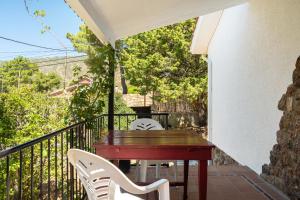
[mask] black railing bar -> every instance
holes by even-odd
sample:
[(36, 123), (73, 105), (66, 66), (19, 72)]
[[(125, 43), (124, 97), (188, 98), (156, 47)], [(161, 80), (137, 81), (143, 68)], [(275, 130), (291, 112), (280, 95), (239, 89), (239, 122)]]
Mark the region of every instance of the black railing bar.
[(91, 138), (90, 137), (92, 133), (92, 129), (91, 131), (86, 128), (86, 126), (84, 127), (86, 142), (86, 150), (91, 151)]
[(128, 124), (129, 119), (128, 121), (128, 114), (126, 117), (126, 125), (127, 131), (129, 127), (128, 128), (129, 122)]
[[(63, 144), (64, 140), (64, 136), (63, 132), (60, 133), (61, 137), (61, 150), (60, 154), (61, 160), (61, 192), (62, 190), (61, 195), (63, 200), (64, 198), (64, 175), (63, 171), (64, 167), (63, 161), (64, 161), (63, 157), (64, 153), (63, 150), (64, 150), (63, 146), (64, 146)], [(65, 166), (68, 167), (68, 165)]]
[(121, 116), (119, 114), (118, 119), (118, 128), (120, 131), (121, 127)]
[(55, 191), (55, 195), (54, 199), (57, 199), (58, 198), (57, 187), (57, 178), (58, 174), (57, 167), (57, 136), (55, 136), (55, 142), (54, 140), (55, 144), (55, 189), (54, 187)]
[(82, 138), (84, 138), (83, 145), (83, 150), (87, 151), (88, 146), (87, 141), (88, 143), (87, 136), (88, 133), (86, 132), (85, 125), (83, 125), (82, 128)]
[[(67, 177), (66, 177), (67, 182), (66, 187), (67, 195), (68, 199), (70, 195), (69, 191), (71, 190), (69, 189), (70, 187), (69, 171), (70, 167), (69, 165), (70, 165), (68, 156), (67, 155), (66, 162), (67, 160), (66, 165)], [(73, 129), (69, 130), (66, 136), (66, 152), (70, 151), (69, 150), (70, 140), (68, 140), (72, 137), (68, 135), (70, 135), (72, 131), (72, 130)]]
[(76, 140), (76, 145), (75, 146), (76, 148), (80, 148), (80, 138), (79, 140), (80, 134), (80, 126), (77, 126), (76, 129), (76, 138), (75, 142)]
[(48, 142), (48, 150), (47, 148), (48, 152), (47, 154), (48, 162), (48, 167), (47, 171), (48, 169), (47, 174), (48, 172), (47, 176), (48, 175), (47, 192), (48, 192), (47, 195), (48, 200), (50, 200), (50, 192), (51, 194), (50, 187), (50, 169), (51, 165), (50, 156), (51, 151), (50, 146), (51, 146), (50, 142), (51, 142), (49, 137)]
[(39, 186), (40, 188), (39, 195), (42, 200), (43, 194), (43, 158), (42, 160), (43, 156), (43, 144), (41, 141), (40, 146), (40, 181)]
[(26, 143), (21, 144), (7, 149), (0, 152), (0, 158), (7, 156), (9, 154), (16, 153), (14, 152), (20, 151), (20, 150), (30, 146), (34, 145), (54, 136), (73, 128), (85, 122), (80, 122), (64, 128), (54, 132), (47, 134), (44, 135), (38, 138), (32, 140)]
[[(130, 116), (143, 115), (147, 116), (152, 115), (169, 115), (169, 113), (167, 112), (160, 112), (158, 113), (116, 113), (113, 115), (118, 116)], [(106, 117), (109, 115), (107, 114), (103, 114), (101, 115)]]
[(169, 127), (168, 116), (167, 114), (165, 121), (166, 119), (166, 129), (170, 128)]
[[(71, 200), (75, 199), (74, 198), (74, 169), (72, 165), (68, 165), (70, 166), (70, 188), (71, 186), (70, 190), (70, 194)], [(74, 136), (73, 129), (71, 129), (70, 136), (70, 149), (73, 148), (74, 144)]]
[[(68, 157), (67, 155), (66, 162), (67, 160), (66, 169), (66, 174), (67, 172), (66, 179), (67, 179), (66, 182), (66, 189), (67, 199), (69, 199), (69, 164)], [(68, 153), (70, 143), (69, 140), (69, 134), (73, 131), (69, 130), (66, 135), (66, 150)]]
[(34, 165), (34, 160), (33, 162), (34, 156), (34, 146), (31, 146), (31, 155), (30, 170), (30, 175), (31, 173), (30, 181), (30, 185), (31, 199), (35, 199), (33, 197), (33, 177), (34, 171), (33, 173), (34, 168), (33, 163)]
[(78, 199), (78, 179), (77, 170), (74, 170), (75, 172), (74, 171), (75, 175), (75, 194), (76, 200)]
[(10, 159), (9, 154), (6, 158), (6, 200), (9, 200), (10, 196), (9, 197), (10, 185), (10, 161), (9, 161)]
[(22, 200), (23, 198), (22, 191), (23, 193), (22, 175), (23, 177), (23, 153), (21, 149), (19, 152), (19, 182), (18, 191), (19, 189), (18, 194), (18, 199)]

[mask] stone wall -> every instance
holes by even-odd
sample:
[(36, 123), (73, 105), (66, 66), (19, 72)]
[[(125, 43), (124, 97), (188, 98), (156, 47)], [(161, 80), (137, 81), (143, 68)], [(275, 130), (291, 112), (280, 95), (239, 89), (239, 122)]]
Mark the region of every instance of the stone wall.
[(130, 107), (137, 107), (148, 106), (152, 106), (152, 99), (150, 94), (149, 94), (145, 96), (137, 94), (124, 94), (123, 93), (122, 98), (127, 106)]
[(286, 93), (282, 97), (279, 102), (278, 106), (279, 110), (283, 111), (283, 115), (280, 122), (280, 129), (277, 133), (277, 144), (274, 145), (272, 150), (270, 153), (270, 164), (265, 164), (262, 169), (262, 174), (261, 176), (269, 182), (277, 187), (284, 192), (293, 200), (300, 199), (300, 56), (296, 63), (296, 68), (293, 73), (293, 83), (288, 88)]
[(217, 166), (228, 165), (239, 165), (239, 163), (237, 162), (232, 158), (224, 152), (217, 147), (213, 150), (213, 165)]
[(199, 114), (195, 112), (184, 112), (186, 113), (180, 112), (170, 112), (168, 122), (170, 127), (173, 128), (183, 128), (196, 127), (200, 127), (200, 121)]

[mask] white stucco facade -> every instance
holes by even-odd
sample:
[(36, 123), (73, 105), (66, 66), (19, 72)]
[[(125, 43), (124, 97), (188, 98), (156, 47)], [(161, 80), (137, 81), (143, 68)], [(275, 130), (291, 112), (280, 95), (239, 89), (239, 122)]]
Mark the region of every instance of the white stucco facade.
[(209, 72), (210, 81), (209, 106), (209, 134), (212, 142), (243, 165), (247, 165), (258, 173), (261, 173), (261, 168), (264, 163), (269, 163), (269, 153), (276, 141), (276, 132), (279, 128), (279, 122), (282, 114), (277, 108), (278, 102), (292, 80), (292, 73), (297, 58), (300, 54), (300, 0), (250, 0), (248, 3), (224, 10), (218, 26), (209, 45), (208, 52), (211, 65)]

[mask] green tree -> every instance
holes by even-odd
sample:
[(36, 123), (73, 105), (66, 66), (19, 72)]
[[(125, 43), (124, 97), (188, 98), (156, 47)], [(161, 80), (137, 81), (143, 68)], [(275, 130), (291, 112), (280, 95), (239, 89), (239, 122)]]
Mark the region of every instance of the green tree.
[(71, 110), (75, 111), (80, 118), (78, 119), (84, 119), (95, 116), (90, 114), (94, 113), (97, 115), (101, 113), (110, 83), (109, 66), (111, 59), (115, 59), (116, 63), (124, 65), (126, 78), (130, 82), (130, 86), (134, 91), (144, 95), (150, 92), (154, 92), (154, 99), (164, 102), (180, 98), (188, 101), (195, 106), (196, 110), (202, 109), (206, 110), (207, 86), (207, 64), (204, 56), (192, 55), (189, 50), (191, 45), (192, 35), (196, 24), (196, 20), (188, 20), (188, 21), (175, 25), (165, 27), (133, 36), (123, 41), (119, 41), (115, 56), (110, 45), (103, 45), (87, 27), (86, 25), (81, 25), (78, 34), (68, 34), (67, 36), (79, 52), (87, 53), (89, 57), (86, 62), (90, 67), (89, 71), (94, 81), (93, 85), (89, 88), (80, 88), (72, 100)]
[[(54, 98), (40, 92), (37, 92), (35, 86), (23, 85), (18, 88), (12, 86), (7, 93), (0, 93), (0, 151), (16, 145), (22, 144), (46, 134), (62, 128), (67, 125), (67, 103), (65, 99), (59, 98)], [(30, 175), (30, 168), (31, 164), (34, 166), (32, 174), (33, 173), (34, 180), (38, 180), (40, 177), (39, 169), (40, 161), (37, 156), (31, 160), (30, 155), (30, 148), (26, 148), (22, 150), (23, 156), (22, 168), (23, 172), (22, 180), (24, 184), (23, 191), (23, 199), (29, 199), (31, 190), (29, 184), (31, 176)], [(20, 159), (18, 153), (14, 153), (9, 156), (10, 181), (10, 199), (17, 199), (18, 190), (14, 187), (18, 181), (18, 175)], [(7, 176), (6, 169), (6, 159), (0, 159), (0, 181), (5, 181)], [(47, 156), (47, 148), (40, 149), (39, 145), (35, 145), (33, 151), (34, 155), (39, 155), (41, 151), (43, 156)], [(6, 184), (0, 184), (0, 199), (5, 199), (6, 189)], [(54, 143), (54, 138), (47, 140), (51, 142), (51, 155), (55, 154)], [(33, 193), (36, 196), (32, 199), (38, 198), (38, 188), (35, 184)], [(54, 173), (54, 169), (50, 169), (51, 179), (52, 179)], [(48, 160), (44, 159), (42, 165), (47, 166)], [(43, 175), (44, 181), (49, 172), (45, 172)], [(52, 155), (51, 162), (54, 163), (54, 157)], [(61, 140), (58, 137), (58, 144)]]
[(57, 74), (53, 73), (44, 74), (40, 71), (38, 66), (25, 57), (17, 57), (12, 60), (3, 63), (2, 67), (0, 67), (1, 89), (0, 87), (1, 92), (7, 92), (10, 87), (20, 87), (25, 84), (34, 85), (37, 91), (42, 92), (46, 92), (59, 87), (61, 83), (61, 78)]
[(67, 103), (64, 99), (49, 97), (45, 94), (36, 91), (35, 87), (27, 86), (23, 86), (19, 88), (14, 87), (7, 93), (0, 93), (0, 145), (1, 143), (0, 151), (8, 147), (23, 143), (58, 129), (62, 128), (66, 125), (67, 109)]
[(204, 57), (197, 55), (192, 55), (190, 52), (190, 48), (193, 32), (197, 21), (193, 19), (178, 24), (164, 27), (136, 35), (128, 38), (122, 42), (121, 58), (121, 62), (125, 69), (125, 76), (129, 81), (131, 86), (135, 86), (135, 90), (142, 95), (152, 92), (154, 92), (154, 98), (159, 101), (165, 102), (171, 100), (182, 98), (191, 102), (198, 102), (201, 98), (203, 106), (206, 107), (207, 81), (207, 64)]
[(71, 100), (70, 111), (72, 117), (75, 121), (88, 120), (100, 115), (103, 111), (109, 90), (112, 80), (109, 71), (110, 65), (114, 65), (115, 56), (115, 52), (111, 46), (102, 44), (96, 37), (87, 27), (86, 25), (81, 25), (78, 33), (74, 34), (68, 33), (67, 38), (72, 42), (75, 49), (79, 52), (85, 52), (88, 56), (86, 63), (88, 66), (88, 75), (93, 81), (90, 86), (83, 85), (78, 88), (73, 96)]

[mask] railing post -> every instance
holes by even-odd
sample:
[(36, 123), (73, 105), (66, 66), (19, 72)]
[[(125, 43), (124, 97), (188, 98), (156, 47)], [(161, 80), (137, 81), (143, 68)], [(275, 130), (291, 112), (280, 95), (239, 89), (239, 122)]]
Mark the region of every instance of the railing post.
[(166, 129), (170, 128), (169, 127), (168, 121), (169, 113), (166, 113), (165, 118), (166, 116)]
[(79, 149), (83, 149), (83, 143), (84, 145), (83, 138), (83, 125), (79, 125), (78, 128), (78, 141)]
[[(70, 177), (71, 181), (70, 179), (71, 183), (70, 184), (71, 188), (70, 195), (70, 199), (73, 200), (74, 198), (74, 168), (71, 164), (70, 167)], [(74, 134), (73, 127), (70, 131), (70, 149), (73, 148), (74, 144)]]
[(9, 155), (7, 155), (6, 160), (6, 193), (7, 197), (6, 195), (6, 200), (9, 200), (10, 198), (9, 194), (10, 188), (10, 160)]
[(19, 191), (18, 195), (18, 199), (21, 200), (23, 199), (23, 187), (22, 189), (23, 185), (22, 183), (23, 169), (23, 154), (22, 150), (20, 150), (19, 155), (19, 182), (18, 191), (19, 189), (18, 193)]

